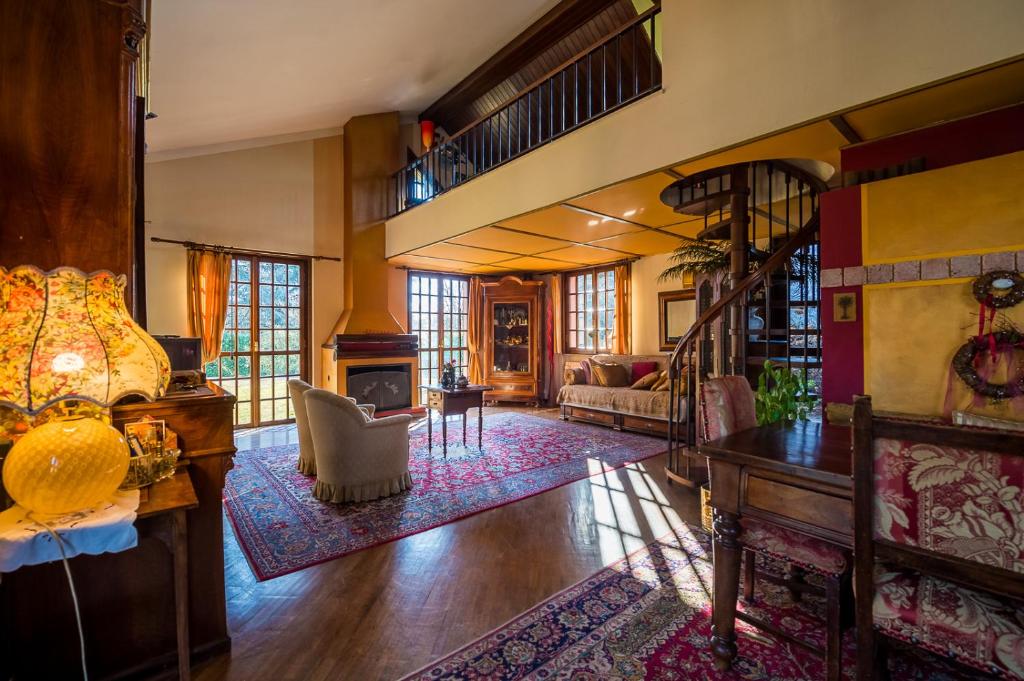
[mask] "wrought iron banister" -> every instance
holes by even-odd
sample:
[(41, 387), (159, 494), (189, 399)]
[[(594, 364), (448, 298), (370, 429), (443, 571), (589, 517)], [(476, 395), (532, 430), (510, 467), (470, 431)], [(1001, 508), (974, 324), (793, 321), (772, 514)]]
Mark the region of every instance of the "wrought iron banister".
[(671, 355), (671, 362), (675, 363), (683, 348), (694, 340), (703, 326), (718, 316), (724, 309), (763, 282), (769, 274), (788, 262), (799, 249), (813, 241), (819, 228), (819, 216), (814, 215), (785, 245), (778, 250), (760, 267), (743, 279), (740, 284), (712, 304), (679, 339)]
[[(728, 243), (729, 276), (707, 275), (698, 290), (697, 320), (679, 338), (669, 358), (668, 479), (692, 486), (704, 478), (696, 454), (701, 381), (714, 374), (742, 375), (756, 382), (766, 360), (802, 373), (804, 380), (820, 370), (821, 345), (818, 312), (820, 294), (817, 242), (820, 224), (818, 198), (827, 185), (814, 175), (788, 161), (778, 159), (737, 164), (690, 176), (670, 185), (662, 193), (662, 200), (680, 212), (704, 215), (706, 240)], [(715, 281), (720, 292), (714, 296)]]
[(661, 9), (659, 4), (631, 19), (614, 32), (546, 74), (521, 92), (395, 173), (390, 180), (387, 213), (391, 217), (444, 193), (661, 88), (662, 72), (656, 45), (659, 38)]

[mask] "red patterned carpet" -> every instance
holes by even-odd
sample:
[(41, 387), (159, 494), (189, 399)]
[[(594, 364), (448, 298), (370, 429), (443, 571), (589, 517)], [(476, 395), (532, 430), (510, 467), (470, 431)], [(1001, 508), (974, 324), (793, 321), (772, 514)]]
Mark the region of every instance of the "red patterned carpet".
[(453, 446), (456, 439), (450, 428), (448, 459), (442, 458), (439, 433), (435, 432), (433, 452), (427, 452), (425, 431), (410, 435), (410, 470), (414, 484), (412, 490), (383, 500), (338, 506), (321, 502), (312, 497), (313, 479), (297, 472), (298, 445), (279, 446), (238, 452), (224, 491), (225, 506), (236, 536), (257, 578), (264, 581), (366, 548), (414, 534), (572, 482), (664, 452), (664, 439), (510, 412), (485, 416), (482, 452), (476, 448), (477, 434), (475, 420), (468, 433), (469, 447)]
[[(667, 536), (560, 593), (475, 642), (405, 678), (421, 681), (456, 680), (512, 681), (522, 679), (569, 679), (580, 681), (698, 680), (803, 681), (825, 678), (823, 660), (802, 648), (785, 643), (740, 623), (738, 630), (739, 655), (731, 672), (717, 673), (707, 644), (710, 633), (712, 568), (707, 535), (683, 525)], [(799, 605), (792, 604), (786, 590), (759, 583), (755, 604), (745, 608), (781, 628), (819, 642), (823, 630), (812, 614), (821, 604), (809, 596)], [(893, 680), (948, 681), (967, 679), (938, 659), (895, 652), (890, 661)], [(852, 630), (847, 633), (844, 662), (845, 678), (854, 678), (854, 643)]]

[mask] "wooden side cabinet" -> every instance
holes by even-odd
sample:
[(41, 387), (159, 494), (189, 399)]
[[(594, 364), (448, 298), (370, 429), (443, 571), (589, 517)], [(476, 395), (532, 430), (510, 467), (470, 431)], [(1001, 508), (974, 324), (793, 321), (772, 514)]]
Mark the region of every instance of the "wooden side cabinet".
[[(133, 679), (172, 674), (185, 651), (178, 648), (183, 627), (176, 616), (182, 606), (175, 599), (181, 576), (187, 574), (188, 614), (187, 630), (192, 664), (230, 650), (226, 610), (222, 490), (235, 453), (232, 420), (235, 397), (210, 383), (203, 395), (180, 395), (113, 406), (112, 425), (117, 429), (146, 415), (162, 420), (177, 434), (187, 477), (196, 502), (186, 504), (183, 547), (171, 553), (172, 546), (151, 525), (163, 521), (150, 515), (146, 505), (140, 507), (139, 519), (140, 539), (137, 547), (120, 553), (76, 556), (71, 562), (86, 638), (90, 679)], [(4, 576), (0, 584), (0, 679), (80, 679), (80, 657), (75, 615), (61, 562), (26, 567)], [(168, 487), (150, 487), (151, 494)], [(186, 565), (175, 565), (175, 561), (188, 560)]]
[(483, 338), (484, 344), (484, 382), (494, 388), (487, 397), (491, 401), (539, 402), (540, 364), (540, 306), (543, 281), (526, 281), (514, 276), (506, 276), (499, 281), (482, 283), (484, 318)]

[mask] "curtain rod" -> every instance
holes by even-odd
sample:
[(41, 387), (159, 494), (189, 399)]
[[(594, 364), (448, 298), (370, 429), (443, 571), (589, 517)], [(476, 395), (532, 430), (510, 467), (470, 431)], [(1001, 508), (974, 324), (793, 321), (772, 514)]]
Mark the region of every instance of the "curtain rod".
[(299, 258), (308, 258), (314, 260), (325, 260), (341, 262), (342, 258), (331, 256), (314, 255), (274, 251), (268, 251), (253, 249), (241, 248), (211, 244), (180, 240), (169, 239), (153, 236), (150, 241), (161, 243), (178, 244), (190, 249), (252, 254)]

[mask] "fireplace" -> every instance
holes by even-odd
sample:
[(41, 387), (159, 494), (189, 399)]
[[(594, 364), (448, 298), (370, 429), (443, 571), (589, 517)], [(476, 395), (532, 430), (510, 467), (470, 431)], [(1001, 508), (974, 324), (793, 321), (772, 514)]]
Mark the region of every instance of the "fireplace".
[(374, 403), (379, 412), (411, 408), (415, 410), (419, 408), (418, 381), (418, 336), (395, 333), (374, 334), (337, 334), (331, 343), (323, 344), (323, 367), (322, 384), (324, 388), (356, 399), (361, 403)]
[(411, 408), (412, 402), (411, 364), (400, 364), (368, 365), (346, 367), (347, 396), (355, 398), (359, 404), (375, 404), (377, 412)]

